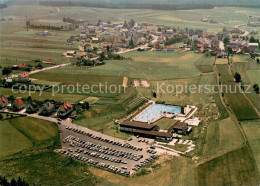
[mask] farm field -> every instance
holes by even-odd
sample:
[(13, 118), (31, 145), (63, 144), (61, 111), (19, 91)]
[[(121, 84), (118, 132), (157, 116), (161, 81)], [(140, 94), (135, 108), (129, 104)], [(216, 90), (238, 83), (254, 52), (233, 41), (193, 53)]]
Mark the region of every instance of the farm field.
[(228, 88), (228, 92), (226, 88), (223, 88), (225, 99), (229, 105), (232, 109), (238, 119), (238, 120), (255, 119), (259, 118), (258, 114), (255, 110), (253, 106), (251, 104), (242, 93), (239, 92), (239, 88), (234, 81), (232, 76), (229, 70), (229, 66), (227, 65), (217, 65), (217, 68), (221, 75), (220, 81), (222, 81), (224, 86), (226, 84)]
[(17, 118), (4, 121), (0, 123), (0, 134), (1, 146), (0, 157), (1, 161), (0, 166), (0, 174), (5, 175), (7, 179), (21, 177), (25, 179), (27, 183), (32, 184), (62, 184), (74, 182), (80, 179), (84, 183), (91, 183), (93, 184), (97, 182), (96, 178), (91, 175), (88, 170), (87, 165), (53, 152), (53, 150), (59, 147), (59, 137), (58, 128), (56, 124), (42, 120), (35, 119), (35, 118), (24, 117), (22, 118)]
[(0, 147), (1, 151), (0, 152), (0, 159), (2, 159), (4, 157), (9, 156), (16, 153), (21, 151), (32, 146), (32, 142), (24, 135), (20, 132), (14, 127), (10, 124), (9, 120), (5, 120), (7, 121), (1, 121), (0, 128), (0, 142), (1, 140)]
[(233, 151), (226, 153), (204, 163), (198, 165), (197, 169), (198, 183), (200, 185), (206, 185), (212, 183), (219, 185), (239, 184), (250, 185), (255, 185), (259, 183), (259, 175), (255, 161), (247, 146), (244, 146)]
[(241, 123), (244, 131), (248, 140), (255, 160), (258, 168), (259, 173), (260, 171), (260, 137), (260, 121), (258, 120), (254, 121), (246, 121)]
[(58, 133), (58, 129), (56, 125), (50, 122), (45, 121), (31, 118), (27, 117), (19, 117), (21, 118), (17, 118), (11, 119), (1, 122), (0, 126), (1, 128), (1, 136), (0, 134), (1, 140), (1, 148), (0, 157), (2, 158), (6, 156), (9, 156), (35, 145), (41, 141), (47, 140), (55, 137)]
[[(126, 57), (130, 57), (134, 60), (114, 60), (106, 61), (105, 65), (98, 66), (90, 68), (84, 67), (80, 68), (69, 66), (51, 70), (47, 72), (42, 72), (32, 75), (32, 78), (43, 80), (52, 79), (50, 80), (60, 82), (64, 75), (69, 76), (74, 75), (66, 81), (71, 81), (80, 76), (83, 78), (78, 78), (79, 82), (83, 81), (87, 83), (90, 80), (92, 80), (91, 75), (93, 77), (97, 76), (99, 78), (102, 73), (102, 83), (105, 79), (109, 82), (110, 79), (114, 77), (121, 77), (140, 78), (144, 78), (148, 80), (161, 80), (165, 79), (186, 78), (195, 77), (200, 75), (200, 71), (196, 67), (196, 65), (210, 65), (214, 62), (214, 58), (205, 58), (202, 54), (186, 53), (181, 54), (162, 52), (153, 52), (150, 51), (146, 52), (132, 52), (123, 55)], [(122, 84), (122, 80), (120, 78), (120, 84)], [(100, 78), (96, 80), (101, 80)], [(72, 83), (74, 82), (67, 82)]]
[[(237, 63), (233, 64), (233, 71), (236, 71), (240, 73), (242, 78), (242, 83), (250, 86), (249, 89), (245, 95), (246, 95), (258, 110), (259, 112), (260, 110), (260, 103), (259, 94), (256, 93), (253, 88), (253, 85), (259, 81), (260, 74), (257, 71), (259, 70), (246, 70), (249, 69), (258, 69), (260, 65), (255, 63), (256, 62), (252, 62), (248, 63)], [(250, 71), (252, 72), (249, 72)]]
[(224, 58), (216, 58), (215, 64), (217, 65), (220, 64), (228, 64), (228, 59)]
[(233, 150), (243, 146), (244, 144), (244, 140), (239, 128), (230, 117), (227, 118), (222, 120), (211, 122), (207, 129), (205, 136), (205, 144), (202, 149), (202, 160), (207, 158), (214, 157), (219, 155)]
[(56, 124), (49, 122), (26, 117), (21, 117), (23, 118), (18, 118), (9, 120), (9, 121), (11, 124), (13, 126), (28, 138), (32, 141), (34, 142), (46, 140), (51, 138), (57, 136), (57, 132), (58, 128)]
[(259, 79), (260, 75), (260, 70), (247, 70), (246, 73), (251, 83), (253, 84), (257, 83), (256, 84), (260, 85), (260, 77)]

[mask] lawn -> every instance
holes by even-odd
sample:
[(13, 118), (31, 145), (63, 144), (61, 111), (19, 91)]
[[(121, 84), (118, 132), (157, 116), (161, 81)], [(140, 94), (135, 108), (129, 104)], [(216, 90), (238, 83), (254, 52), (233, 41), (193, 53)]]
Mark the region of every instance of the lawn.
[(49, 139), (56, 136), (57, 134), (58, 128), (56, 124), (51, 122), (49, 122), (42, 120), (38, 120), (33, 118), (25, 117), (21, 117), (23, 118), (19, 118), (13, 119), (9, 121), (11, 124), (13, 126), (28, 138), (32, 141), (41, 141)]
[(2, 159), (4, 157), (9, 156), (16, 153), (21, 151), (32, 146), (32, 142), (24, 135), (20, 132), (14, 127), (10, 124), (9, 120), (5, 120), (7, 121), (1, 121), (0, 126), (0, 142), (1, 140), (0, 147), (0, 159)]
[(242, 126), (247, 138), (255, 160), (258, 168), (259, 173), (260, 171), (260, 121), (258, 120), (256, 121), (248, 121), (242, 122)]
[(33, 145), (35, 145), (43, 141), (45, 141), (54, 138), (58, 135), (58, 128), (56, 124), (42, 120), (26, 117), (19, 117), (21, 118), (17, 118), (11, 119), (1, 122), (0, 126), (1, 128), (0, 133), (1, 131), (1, 147), (0, 156), (1, 158), (12, 155), (25, 149), (27, 149)]
[(164, 145), (164, 146), (178, 151), (185, 152), (187, 149), (189, 145), (185, 144), (177, 144), (173, 145)]
[(129, 139), (132, 135), (132, 134), (125, 133), (121, 132), (118, 130), (119, 126), (113, 126), (112, 128), (106, 129), (104, 130), (104, 134), (117, 138), (119, 138), (125, 140)]
[(161, 119), (155, 123), (153, 124), (157, 125), (160, 129), (166, 130), (171, 126), (177, 122), (178, 121), (171, 119), (167, 118), (163, 118)]
[(224, 154), (206, 162), (198, 165), (197, 169), (198, 185), (208, 185), (213, 183), (216, 185), (255, 185), (259, 184), (259, 174), (254, 159), (247, 146), (238, 149)]

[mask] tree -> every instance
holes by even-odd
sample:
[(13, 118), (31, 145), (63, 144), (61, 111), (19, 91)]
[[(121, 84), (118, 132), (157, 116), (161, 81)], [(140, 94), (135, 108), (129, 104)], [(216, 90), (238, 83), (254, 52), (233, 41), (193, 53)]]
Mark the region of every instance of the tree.
[(260, 63), (260, 59), (258, 57), (257, 59), (257, 63)]
[(3, 116), (0, 112), (0, 120), (4, 119), (3, 118)]
[(129, 25), (132, 29), (135, 25), (135, 22), (132, 18), (129, 23)]
[(2, 74), (7, 76), (8, 79), (8, 75), (11, 74), (12, 70), (10, 67), (4, 67), (2, 71)]
[(223, 41), (224, 45), (226, 46), (229, 42), (229, 38), (224, 38)]
[(27, 98), (27, 102), (32, 102), (32, 100), (31, 96), (28, 96)]
[(12, 103), (15, 99), (16, 98), (12, 95), (11, 94), (8, 98), (8, 100)]
[(157, 96), (156, 92), (153, 92), (153, 97), (156, 98)]
[(235, 80), (237, 83), (241, 81), (241, 76), (237, 71), (234, 76)]
[(129, 47), (131, 48), (134, 48), (134, 43), (132, 37), (129, 43)]
[(227, 50), (229, 54), (232, 54), (233, 52), (232, 48), (230, 47), (228, 47)]
[(254, 84), (253, 87), (254, 91), (258, 94), (259, 94), (259, 88), (258, 84)]
[(13, 177), (11, 181), (11, 186), (17, 186), (17, 182), (16, 181)]
[(26, 26), (28, 29), (31, 25), (29, 20), (27, 20), (26, 22)]
[(87, 110), (89, 110), (90, 106), (88, 102), (86, 102), (83, 104), (83, 108)]

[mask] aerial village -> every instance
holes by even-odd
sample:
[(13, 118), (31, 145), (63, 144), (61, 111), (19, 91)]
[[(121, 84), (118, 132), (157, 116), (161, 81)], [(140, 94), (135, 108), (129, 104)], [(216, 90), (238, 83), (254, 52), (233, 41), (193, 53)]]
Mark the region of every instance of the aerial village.
[[(27, 99), (13, 96), (1, 95), (0, 102), (2, 113), (6, 113), (11, 116), (17, 114), (22, 115), (29, 115), (32, 117), (44, 119), (58, 123), (61, 132), (62, 148), (57, 151), (63, 154), (84, 161), (111, 171), (129, 176), (164, 152), (175, 154), (184, 154), (191, 151), (196, 147), (192, 139), (189, 139), (189, 135), (200, 123), (200, 118), (196, 117), (197, 107), (192, 105), (170, 105), (163, 102), (156, 102), (152, 100), (145, 100), (143, 104), (136, 110), (125, 117), (113, 121), (121, 132), (133, 135), (127, 141), (103, 134), (72, 123), (78, 117), (76, 110), (86, 111), (92, 106), (87, 102), (72, 103), (69, 99), (65, 102), (58, 102), (51, 99), (43, 101), (33, 100), (30, 95)], [(71, 63), (63, 64), (56, 63), (59, 59), (48, 58), (35, 60), (35, 66), (29, 66), (18, 61), (17, 64), (2, 72), (2, 79), (4, 79), (2, 86), (6, 88), (21, 89), (21, 87), (27, 88), (34, 82), (29, 76), (36, 72), (68, 65), (83, 66), (93, 66), (106, 65), (106, 60), (112, 59), (121, 60), (125, 58), (121, 54), (136, 50), (141, 52), (144, 51), (159, 52), (164, 51), (175, 53), (176, 48), (186, 51), (193, 51), (197, 53), (202, 53), (219, 58), (227, 58), (231, 55), (236, 55), (247, 54), (252, 56), (259, 55), (259, 40), (254, 39), (254, 37), (248, 38), (248, 33), (238, 27), (230, 29), (224, 27), (220, 33), (206, 32), (202, 30), (189, 28), (183, 29), (165, 26), (166, 25), (154, 25), (147, 22), (136, 23), (133, 19), (122, 23), (108, 22), (100, 21), (96, 23), (88, 24), (81, 20), (77, 20), (68, 24), (71, 26), (63, 30), (75, 30), (78, 34), (73, 35), (68, 38), (64, 38), (64, 45), (72, 46), (74, 45), (78, 46), (78, 50), (66, 50), (62, 55), (70, 59)], [(166, 130), (160, 129), (156, 124), (163, 118), (168, 118), (172, 119), (172, 125)], [(131, 87), (141, 87), (150, 88), (150, 83), (144, 79), (140, 81), (136, 79)], [(169, 147), (176, 144), (183, 144), (189, 146), (185, 152), (180, 152)], [(48, 37), (52, 36), (52, 30), (46, 29), (39, 33), (43, 37)], [(38, 91), (44, 88), (44, 91), (51, 89), (51, 85), (45, 86), (40, 86)], [(83, 151), (83, 147), (93, 151), (86, 151), (86, 157), (79, 154)], [(251, 34), (258, 33), (258, 29), (252, 28)], [(202, 19), (201, 21), (216, 23), (212, 20)], [(248, 23), (253, 27), (255, 27), (255, 23)], [(11, 71), (17, 73), (10, 75)], [(126, 157), (127, 161), (121, 159)]]

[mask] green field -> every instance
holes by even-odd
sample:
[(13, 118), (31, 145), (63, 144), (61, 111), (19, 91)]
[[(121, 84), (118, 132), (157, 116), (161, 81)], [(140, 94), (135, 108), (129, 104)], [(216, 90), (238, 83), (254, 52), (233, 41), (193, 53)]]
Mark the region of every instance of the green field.
[(255, 161), (247, 146), (238, 149), (224, 154), (218, 157), (201, 164), (197, 167), (198, 183), (200, 185), (207, 185), (213, 183), (217, 185), (255, 185), (259, 184), (259, 175)]
[(0, 123), (0, 139), (1, 143), (0, 150), (0, 175), (4, 175), (8, 179), (22, 177), (28, 184), (66, 184), (76, 182), (80, 179), (83, 184), (93, 184), (97, 182), (96, 178), (89, 172), (86, 163), (81, 163), (70, 158), (61, 156), (61, 155), (53, 152), (54, 149), (59, 148), (59, 137), (58, 128), (56, 124), (42, 120), (26, 117), (7, 120)]
[(256, 84), (255, 83), (259, 85), (260, 85), (260, 77), (259, 79), (260, 75), (260, 70), (247, 70), (246, 73), (250, 80), (252, 84)]
[(157, 125), (160, 129), (165, 130), (166, 130), (171, 126), (177, 122), (178, 121), (171, 119), (167, 118), (163, 118), (161, 119), (154, 124)]
[(260, 121), (258, 120), (256, 121), (248, 121), (242, 122), (242, 126), (248, 140), (255, 160), (258, 168), (259, 173), (260, 171)]
[(20, 132), (14, 127), (12, 126), (8, 120), (4, 121), (1, 121), (0, 128), (0, 142), (1, 140), (0, 147), (1, 151), (0, 152), (0, 159), (2, 159), (4, 157), (14, 154), (32, 146), (32, 142), (24, 135)]
[(160, 185), (192, 185), (196, 184), (195, 175), (195, 169), (194, 164), (191, 159), (180, 157), (173, 157), (172, 159), (168, 159), (165, 156), (166, 160), (163, 164), (153, 172), (146, 175), (138, 176), (134, 176), (131, 178), (127, 178), (123, 176), (118, 175), (99, 169), (90, 167), (91, 174), (92, 173), (103, 181), (101, 181), (100, 185), (154, 185), (158, 183), (160, 183)]
[(4, 158), (3, 157), (12, 155), (25, 149), (27, 149), (33, 145), (35, 145), (41, 141), (47, 140), (53, 138), (58, 135), (57, 134), (58, 130), (56, 125), (50, 122), (35, 119), (27, 117), (19, 117), (21, 118), (17, 118), (11, 119), (1, 122), (0, 126), (1, 128), (1, 136), (0, 134), (1, 140), (1, 145), (0, 158)]
[(228, 87), (227, 88), (225, 87), (223, 88), (224, 96), (228, 105), (229, 105), (235, 114), (238, 119), (238, 120), (255, 119), (259, 118), (258, 114), (255, 110), (251, 103), (246, 99), (245, 95), (239, 92), (239, 88), (234, 81), (232, 76), (229, 70), (229, 66), (227, 65), (217, 65), (217, 68), (220, 74), (221, 74), (220, 81), (224, 83), (222, 84)]
[(236, 71), (240, 73), (242, 78), (242, 83), (246, 85), (250, 85), (249, 90), (245, 95), (246, 95), (258, 110), (259, 112), (260, 110), (260, 103), (259, 94), (256, 93), (253, 88), (253, 85), (259, 81), (260, 74), (258, 68), (259, 70), (260, 65), (258, 63), (257, 65), (255, 61), (249, 61), (251, 62), (243, 63), (234, 63), (233, 66), (234, 71)]
[(207, 158), (219, 155), (220, 154), (231, 151), (240, 147), (244, 144), (244, 140), (239, 128), (234, 122), (231, 118), (226, 118), (226, 119), (218, 121), (213, 122), (208, 126), (205, 138), (205, 144), (202, 149), (202, 159)]

